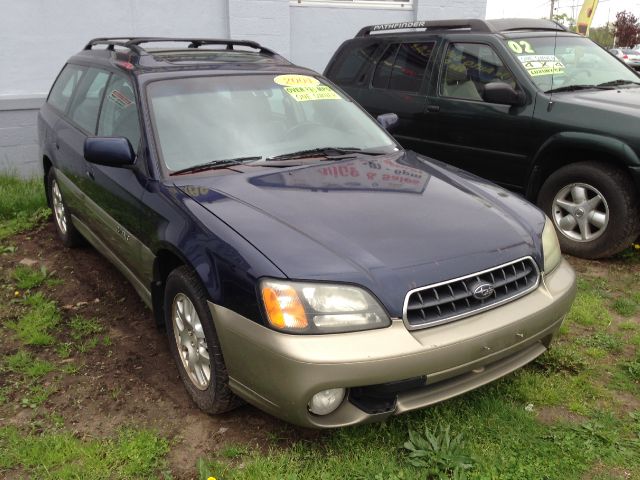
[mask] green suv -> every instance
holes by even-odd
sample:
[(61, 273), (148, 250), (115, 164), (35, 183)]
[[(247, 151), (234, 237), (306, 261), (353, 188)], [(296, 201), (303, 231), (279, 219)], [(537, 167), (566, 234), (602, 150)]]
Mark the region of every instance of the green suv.
[(513, 190), (519, 191), (545, 211), (556, 227), (563, 252), (586, 258), (606, 257), (622, 250), (640, 235), (640, 79), (636, 73), (592, 41), (547, 20), (512, 19), (508, 20), (462, 20), (428, 21), (369, 26), (342, 44), (328, 64), (325, 75), (345, 90), (374, 116), (393, 111), (400, 118), (393, 133), (404, 147), (423, 153), (484, 177)]

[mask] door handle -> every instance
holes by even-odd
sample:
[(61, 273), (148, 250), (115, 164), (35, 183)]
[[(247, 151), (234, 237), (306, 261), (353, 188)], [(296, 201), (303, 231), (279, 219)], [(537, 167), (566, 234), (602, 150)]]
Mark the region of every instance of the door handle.
[(427, 112), (434, 113), (436, 113), (440, 111), (440, 106), (436, 105), (431, 105), (427, 106)]
[(55, 147), (58, 151), (60, 148), (60, 146), (58, 142), (56, 140), (55, 143)]

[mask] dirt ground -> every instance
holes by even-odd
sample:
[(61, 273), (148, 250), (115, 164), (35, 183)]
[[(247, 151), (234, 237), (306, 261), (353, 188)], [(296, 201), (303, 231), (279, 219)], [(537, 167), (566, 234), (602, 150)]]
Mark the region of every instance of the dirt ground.
[[(169, 462), (175, 478), (193, 478), (198, 457), (205, 458), (226, 444), (241, 443), (263, 448), (270, 443), (285, 444), (303, 438), (314, 438), (322, 433), (297, 428), (280, 421), (248, 405), (222, 415), (210, 416), (201, 412), (191, 401), (182, 384), (168, 348), (166, 333), (155, 326), (152, 316), (133, 288), (115, 268), (95, 250), (89, 246), (72, 250), (63, 248), (56, 236), (53, 223), (49, 221), (36, 230), (14, 237), (10, 242), (17, 247), (16, 252), (0, 256), (0, 272), (5, 276), (24, 258), (34, 259), (56, 278), (62, 280), (59, 284), (43, 288), (47, 296), (56, 301), (65, 321), (77, 314), (100, 321), (111, 341), (111, 345), (101, 345), (84, 354), (74, 353), (69, 359), (61, 360), (52, 349), (43, 353), (59, 366), (69, 361), (83, 366), (77, 373), (63, 376), (54, 393), (43, 406), (47, 411), (56, 413), (64, 417), (65, 427), (80, 436), (100, 437), (112, 434), (121, 427), (131, 425), (155, 428), (164, 436), (173, 440)], [(24, 424), (33, 421), (34, 410), (16, 407), (16, 400), (0, 407), (0, 424)], [(18, 344), (3, 340), (0, 344), (0, 355), (4, 357), (17, 352)], [(0, 301), (7, 302), (15, 295), (14, 290), (1, 291)]]

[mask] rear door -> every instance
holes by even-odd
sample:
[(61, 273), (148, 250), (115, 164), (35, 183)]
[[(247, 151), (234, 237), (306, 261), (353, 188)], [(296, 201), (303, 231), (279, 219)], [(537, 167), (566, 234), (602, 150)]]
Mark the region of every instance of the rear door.
[(399, 122), (393, 131), (394, 135), (405, 148), (414, 149), (420, 145), (421, 139), (424, 134), (424, 122), (426, 103), (426, 90), (433, 67), (437, 42), (436, 38), (422, 37), (418, 40), (410, 40), (387, 43), (384, 51), (377, 62), (368, 88), (362, 90), (358, 99), (368, 112), (374, 116), (386, 113), (396, 113), (399, 117)]
[(83, 66), (69, 64), (60, 75), (61, 86), (57, 89), (57, 81), (47, 101), (64, 114), (56, 124), (54, 137), (57, 174), (58, 180), (63, 196), (71, 213), (85, 223), (89, 213), (85, 199), (88, 179), (86, 173), (84, 154), (84, 138), (95, 133), (101, 94), (109, 74), (100, 70)]

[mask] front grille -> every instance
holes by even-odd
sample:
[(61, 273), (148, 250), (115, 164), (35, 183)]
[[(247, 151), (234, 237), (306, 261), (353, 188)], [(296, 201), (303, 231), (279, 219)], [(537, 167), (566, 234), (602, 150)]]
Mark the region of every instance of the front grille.
[[(539, 270), (532, 258), (527, 257), (508, 264), (453, 280), (412, 290), (405, 299), (404, 314), (404, 320), (409, 329), (425, 328), (450, 322), (496, 306), (518, 298), (536, 288), (539, 282)], [(494, 292), (486, 298), (480, 299), (474, 297), (473, 289), (483, 283), (493, 284)]]

